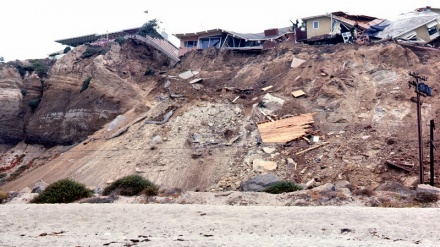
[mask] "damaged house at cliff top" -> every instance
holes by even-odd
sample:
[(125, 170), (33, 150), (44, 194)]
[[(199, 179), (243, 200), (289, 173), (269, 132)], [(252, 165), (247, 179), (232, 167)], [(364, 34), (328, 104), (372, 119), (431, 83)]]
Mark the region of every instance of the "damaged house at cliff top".
[(274, 48), (279, 43), (285, 41), (290, 41), (295, 42), (305, 38), (305, 32), (293, 26), (289, 27), (268, 29), (261, 33), (241, 33), (230, 31), (223, 29), (215, 29), (191, 33), (186, 33), (174, 34), (180, 41), (180, 45), (178, 55), (182, 56), (186, 53), (193, 50), (201, 50), (213, 47), (220, 49), (238, 50), (247, 51), (259, 51)]
[(374, 40), (392, 39), (399, 42), (414, 43), (422, 45), (433, 43), (438, 43), (439, 39), (440, 21), (440, 15), (438, 9), (433, 9), (429, 7), (421, 8), (411, 12), (399, 15), (395, 20), (391, 21), (387, 20), (377, 25), (373, 26), (367, 30), (367, 34)]
[(363, 15), (353, 15), (340, 11), (327, 14), (301, 18), (305, 25), (307, 32), (307, 38), (303, 43), (312, 44), (326, 44), (347, 43), (351, 43), (355, 42), (360, 44), (369, 42), (369, 38), (366, 34), (366, 30), (373, 26), (377, 25), (385, 21), (384, 19)]

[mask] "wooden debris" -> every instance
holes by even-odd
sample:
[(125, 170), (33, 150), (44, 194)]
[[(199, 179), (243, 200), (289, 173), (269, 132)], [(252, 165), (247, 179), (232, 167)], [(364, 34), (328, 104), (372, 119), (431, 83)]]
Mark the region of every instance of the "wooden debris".
[(263, 88), (262, 87), (262, 91), (266, 91), (274, 87), (271, 85)]
[(275, 120), (262, 111), (260, 110), (261, 113), (272, 122), (276, 121)]
[(297, 90), (293, 92), (292, 93), (292, 94), (295, 98), (305, 95), (305, 92), (302, 90)]
[(300, 155), (309, 151), (316, 149), (325, 145), (329, 143), (325, 142), (324, 143), (317, 145), (307, 149), (301, 151), (296, 153), (296, 155)]
[(195, 79), (189, 82), (191, 84), (198, 83), (203, 81), (203, 78), (198, 78), (196, 79)]
[(413, 165), (415, 164), (406, 163), (408, 162), (403, 162), (395, 160), (386, 160), (386, 163), (393, 166), (409, 172), (411, 172), (410, 166), (411, 167), (415, 166)]
[(240, 96), (238, 96), (231, 102), (233, 103), (237, 100), (238, 100)]
[(309, 139), (303, 136), (302, 135), (302, 139), (303, 139), (308, 143), (310, 144), (311, 142)]
[(300, 138), (306, 134), (306, 132), (311, 126), (314, 122), (312, 113), (308, 113), (293, 117), (283, 119), (271, 122), (267, 122), (258, 124), (258, 127), (263, 143), (286, 143), (293, 140)]
[(305, 60), (296, 58), (293, 58), (292, 62), (291, 63), (291, 68), (297, 68), (301, 66), (304, 62), (306, 62)]

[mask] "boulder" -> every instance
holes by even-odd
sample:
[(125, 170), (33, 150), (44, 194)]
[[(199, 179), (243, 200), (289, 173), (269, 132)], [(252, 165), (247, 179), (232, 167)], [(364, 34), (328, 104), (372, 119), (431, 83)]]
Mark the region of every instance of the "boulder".
[(278, 176), (271, 174), (264, 174), (266, 175), (262, 175), (251, 178), (247, 181), (246, 182), (242, 182), (240, 186), (240, 191), (261, 191), (275, 183), (281, 181), (281, 180)]
[(41, 180), (41, 181), (36, 183), (33, 187), (31, 191), (31, 193), (40, 193), (45, 190), (45, 189), (48, 185), (48, 184)]
[(437, 188), (429, 185), (423, 184), (419, 184), (416, 191), (419, 192), (431, 193), (440, 195), (440, 188)]
[(383, 184), (382, 184), (376, 188), (376, 191), (388, 191), (398, 193), (402, 195), (412, 195), (414, 192), (410, 189), (399, 183), (391, 181), (392, 182), (387, 182)]
[(263, 152), (265, 152), (266, 154), (270, 154), (276, 151), (276, 148), (272, 147), (264, 147), (262, 148)]
[(311, 190), (319, 193), (325, 193), (335, 191), (335, 187), (334, 184), (330, 183), (326, 183), (328, 184), (325, 184), (321, 186), (314, 188)]
[(277, 163), (273, 161), (267, 161), (259, 159), (255, 159), (254, 161), (253, 159), (253, 169), (256, 171), (264, 169), (265, 170), (269, 171), (276, 170), (277, 168)]
[(337, 190), (345, 188), (351, 189), (351, 183), (345, 180), (339, 180), (335, 182), (335, 189)]

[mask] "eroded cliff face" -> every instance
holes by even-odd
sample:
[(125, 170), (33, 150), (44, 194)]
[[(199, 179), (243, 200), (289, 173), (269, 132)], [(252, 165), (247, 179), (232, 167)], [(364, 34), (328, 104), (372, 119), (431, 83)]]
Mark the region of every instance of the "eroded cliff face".
[[(261, 174), (269, 173), (297, 183), (319, 185), (344, 179), (357, 188), (377, 185), (386, 181), (397, 181), (411, 186), (418, 179), (416, 165), (408, 173), (387, 165), (386, 160), (398, 160), (414, 164), (417, 158), (416, 105), (410, 100), (414, 95), (413, 89), (408, 89), (409, 71), (414, 71), (429, 77), (429, 84), (435, 94), (439, 84), (440, 53), (436, 51), (414, 51), (393, 43), (381, 45), (363, 46), (352, 45), (312, 46), (285, 43), (270, 51), (256, 54), (210, 49), (188, 53), (174, 68), (161, 68), (166, 62), (160, 54), (133, 41), (121, 47), (113, 46), (106, 54), (84, 59), (79, 59), (87, 47), (79, 47), (53, 65), (44, 87), (43, 100), (25, 126), (25, 138), (54, 143), (68, 143), (80, 140), (106, 122), (114, 121), (95, 132), (79, 145), (72, 145), (71, 149), (50, 156), (42, 165), (5, 184), (3, 190), (19, 190), (27, 186), (31, 187), (41, 179), (48, 183), (67, 177), (74, 179), (92, 187), (101, 187), (123, 176), (138, 173), (165, 188), (176, 187), (189, 190), (212, 191), (236, 190), (243, 181)], [(299, 139), (287, 145), (265, 143), (259, 144), (258, 124), (268, 119), (261, 113), (271, 107), (266, 100), (268, 93), (284, 102), (270, 112), (273, 119), (313, 112), (314, 125), (312, 134), (320, 138), (315, 146), (324, 142), (328, 144), (301, 154), (312, 146), (305, 139)], [(439, 97), (423, 98), (422, 113), (423, 124), (440, 117)], [(191, 84), (191, 79), (182, 79), (177, 75), (188, 70), (201, 72), (194, 78), (203, 78), (203, 82)], [(17, 151), (0, 157), (0, 165), (3, 160), (21, 161), (21, 154)], [(149, 67), (166, 72), (160, 75), (143, 76)], [(173, 115), (161, 125), (151, 124), (160, 121), (173, 108)], [(302, 89), (307, 95), (298, 98), (292, 97), (292, 91)], [(92, 76), (89, 88), (81, 93), (82, 82)], [(293, 59), (301, 59), (305, 62), (296, 68), (290, 67)], [(27, 163), (29, 152), (20, 164)], [(429, 129), (424, 127), (424, 137), (428, 135)], [(269, 91), (262, 89), (273, 85)]]
[(24, 122), (23, 97), (21, 90), (25, 84), (19, 74), (13, 66), (4, 64), (0, 64), (0, 127), (0, 144), (5, 143), (16, 143), (24, 138), (23, 130), (24, 128)]
[[(167, 65), (167, 58), (157, 51), (134, 40), (130, 40), (122, 46), (116, 43), (101, 49), (108, 50), (104, 55), (97, 55), (87, 58), (81, 58), (88, 46), (77, 47), (59, 60), (49, 70), (47, 78), (40, 77), (37, 73), (26, 73), (22, 79), (16, 66), (5, 64), (0, 67), (0, 105), (2, 110), (0, 120), (2, 127), (0, 131), (0, 142), (7, 143), (16, 143), (24, 139), (27, 143), (34, 143), (48, 145), (67, 145), (81, 141), (118, 115), (136, 106), (142, 107), (143, 96), (147, 93), (145, 89), (141, 90), (139, 84), (147, 84), (155, 82), (152, 78), (144, 75), (145, 71), (150, 67), (158, 70)], [(89, 88), (82, 90), (84, 81), (90, 78)], [(40, 101), (39, 105), (36, 101)]]

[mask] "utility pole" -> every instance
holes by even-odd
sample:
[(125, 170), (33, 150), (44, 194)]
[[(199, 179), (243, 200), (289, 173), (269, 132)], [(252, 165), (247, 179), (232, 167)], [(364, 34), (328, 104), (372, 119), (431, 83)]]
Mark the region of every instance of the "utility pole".
[(434, 148), (435, 150), (434, 141), (434, 135), (435, 125), (434, 120), (430, 120), (430, 185), (433, 186), (434, 186), (434, 173), (435, 175), (434, 166)]
[(426, 97), (427, 96), (431, 96), (432, 94), (432, 89), (424, 83), (422, 82), (427, 81), (428, 78), (424, 76), (420, 76), (419, 74), (414, 72), (410, 72), (409, 75), (415, 80), (411, 81), (408, 81), (409, 85), (409, 88), (414, 87), (417, 95), (417, 114), (418, 134), (419, 156), (419, 184), (423, 184), (424, 183), (424, 179), (423, 158), (422, 127), (421, 120), (421, 111), (420, 96)]

